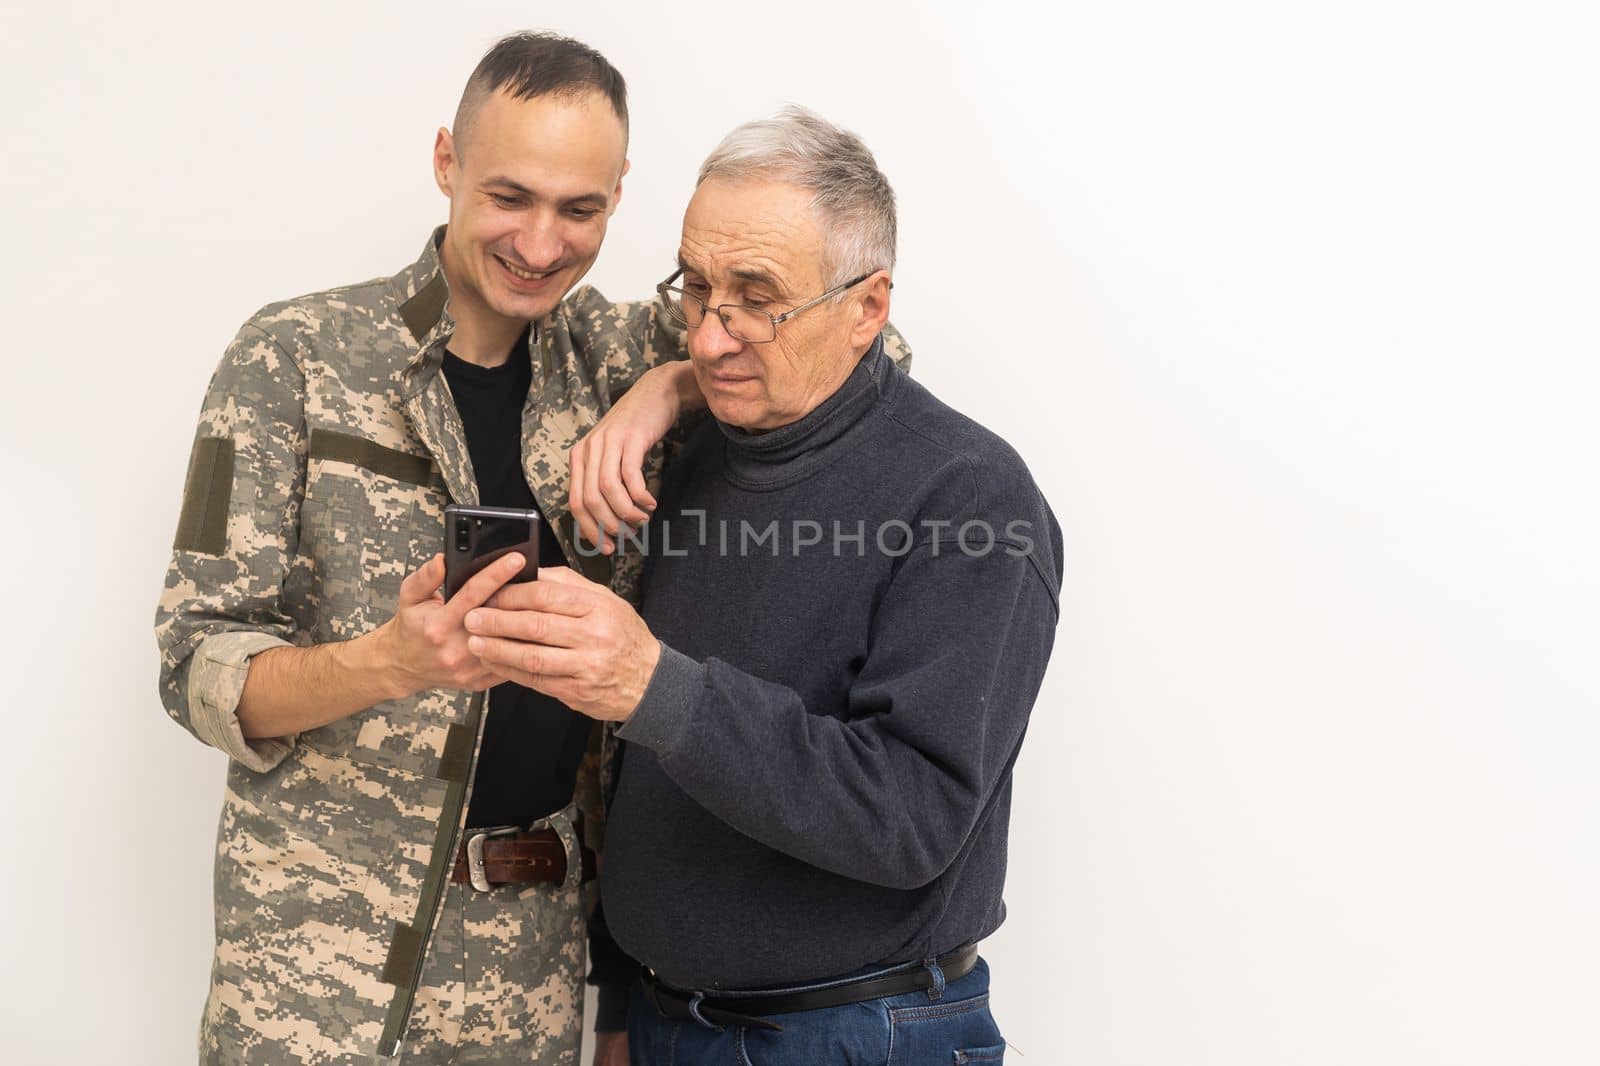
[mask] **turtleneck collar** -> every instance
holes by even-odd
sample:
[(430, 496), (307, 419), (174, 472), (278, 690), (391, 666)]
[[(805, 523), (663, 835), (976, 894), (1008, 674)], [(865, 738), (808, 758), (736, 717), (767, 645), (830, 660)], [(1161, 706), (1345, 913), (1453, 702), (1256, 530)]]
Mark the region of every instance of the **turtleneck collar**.
[(818, 406), (797, 421), (763, 433), (752, 433), (718, 420), (717, 425), (726, 439), (725, 458), (729, 478), (750, 488), (777, 487), (800, 479), (831, 462), (837, 449), (831, 446), (858, 424), (881, 399), (892, 370), (880, 335), (858, 362), (841, 386)]

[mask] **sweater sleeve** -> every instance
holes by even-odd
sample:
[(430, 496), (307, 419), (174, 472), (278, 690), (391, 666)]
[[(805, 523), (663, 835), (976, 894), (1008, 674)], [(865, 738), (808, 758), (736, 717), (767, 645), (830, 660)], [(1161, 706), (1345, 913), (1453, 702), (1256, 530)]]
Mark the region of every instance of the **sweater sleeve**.
[(807, 707), (795, 691), (710, 658), (700, 663), (665, 646), (650, 687), (618, 736), (654, 750), (663, 771), (694, 800), (734, 829), (808, 864), (865, 882), (906, 890), (929, 884), (948, 868), (978, 821), (1019, 747), (1052, 647), (1057, 610), (1054, 567), (1042, 567), (1022, 545), (1002, 542), (982, 555), (967, 554), (951, 539), (920, 544), (903, 559), (873, 618), (868, 656), (850, 690), (847, 709)]

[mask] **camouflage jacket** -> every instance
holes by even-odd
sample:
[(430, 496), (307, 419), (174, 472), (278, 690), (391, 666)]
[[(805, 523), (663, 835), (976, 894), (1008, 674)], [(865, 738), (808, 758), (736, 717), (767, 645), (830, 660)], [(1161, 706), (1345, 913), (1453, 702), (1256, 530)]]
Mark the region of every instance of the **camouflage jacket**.
[[(365, 1062), (396, 1047), (464, 822), (484, 717), (482, 696), (437, 689), (382, 704), (297, 736), (247, 741), (235, 715), (251, 656), (270, 648), (350, 639), (390, 618), (402, 578), (440, 549), (446, 503), (477, 503), (477, 487), (459, 417), (440, 368), (453, 328), (437, 248), (443, 229), (433, 233), (418, 260), (395, 276), (266, 306), (240, 328), (209, 385), (192, 451), (177, 535), (156, 619), (162, 701), (172, 719), (231, 758), (218, 834), (215, 891), (216, 954), (201, 1035), (203, 1052), (242, 1051), (251, 1062), (303, 1057)], [(614, 304), (581, 285), (534, 332), (529, 353), (534, 374), (523, 416), (523, 472), (565, 551), (589, 577), (634, 600), (642, 566), (635, 546), (613, 559), (574, 551), (574, 529), (567, 503), (567, 452), (650, 366), (685, 356), (682, 332), (653, 302)], [(578, 801), (591, 845), (601, 846), (603, 773), (611, 765), (609, 733), (580, 770)], [(674, 436), (650, 454), (645, 474), (653, 492)], [(905, 366), (910, 356), (891, 329), (889, 351)], [(581, 918), (572, 931), (581, 952)]]

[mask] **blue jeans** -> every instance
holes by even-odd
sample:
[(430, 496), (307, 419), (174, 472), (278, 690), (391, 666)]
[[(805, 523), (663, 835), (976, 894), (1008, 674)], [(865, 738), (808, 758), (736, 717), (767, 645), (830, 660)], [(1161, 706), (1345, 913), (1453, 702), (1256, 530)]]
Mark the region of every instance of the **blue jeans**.
[(934, 988), (837, 1007), (771, 1016), (771, 1020), (783, 1026), (782, 1033), (747, 1027), (712, 1028), (696, 1022), (662, 1018), (648, 1000), (641, 985), (635, 988), (629, 1015), (629, 1047), (632, 1066), (952, 1066), (1001, 1064), (1005, 1045), (989, 1009), (989, 969), (980, 957), (971, 973), (944, 986), (939, 974)]

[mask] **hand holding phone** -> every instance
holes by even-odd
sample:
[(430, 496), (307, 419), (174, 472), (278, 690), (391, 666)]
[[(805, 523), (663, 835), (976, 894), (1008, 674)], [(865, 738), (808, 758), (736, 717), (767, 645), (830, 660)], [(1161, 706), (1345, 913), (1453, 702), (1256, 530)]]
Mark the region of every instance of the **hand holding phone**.
[(474, 575), (497, 559), (513, 551), (521, 553), (526, 561), (522, 571), (511, 579), (512, 583), (536, 580), (539, 566), (540, 514), (537, 510), (484, 507), (451, 504), (444, 509), (445, 535), (444, 551), (446, 570), (444, 596), (447, 601)]

